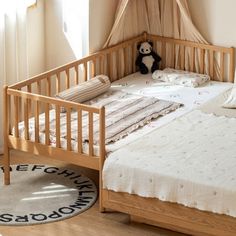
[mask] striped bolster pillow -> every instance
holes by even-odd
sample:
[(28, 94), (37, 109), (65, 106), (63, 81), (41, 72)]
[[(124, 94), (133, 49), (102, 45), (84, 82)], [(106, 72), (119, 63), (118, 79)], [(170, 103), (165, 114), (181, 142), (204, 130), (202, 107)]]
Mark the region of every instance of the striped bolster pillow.
[[(99, 75), (89, 80), (78, 85), (74, 86), (59, 93), (55, 95), (55, 97), (63, 100), (74, 101), (72, 102), (82, 103), (98, 96), (105, 92), (110, 88), (111, 84), (109, 79), (108, 76), (104, 75)], [(65, 111), (63, 108), (61, 111)]]

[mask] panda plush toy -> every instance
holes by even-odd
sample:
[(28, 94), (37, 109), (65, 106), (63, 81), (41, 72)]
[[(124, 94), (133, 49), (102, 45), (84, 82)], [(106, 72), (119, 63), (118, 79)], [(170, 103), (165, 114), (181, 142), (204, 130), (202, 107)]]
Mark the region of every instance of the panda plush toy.
[(135, 63), (139, 68), (141, 73), (144, 74), (151, 72), (153, 73), (155, 70), (159, 69), (159, 62), (161, 61), (161, 57), (156, 53), (153, 50), (153, 43), (151, 42), (143, 42), (137, 45), (137, 50), (139, 51), (138, 56)]

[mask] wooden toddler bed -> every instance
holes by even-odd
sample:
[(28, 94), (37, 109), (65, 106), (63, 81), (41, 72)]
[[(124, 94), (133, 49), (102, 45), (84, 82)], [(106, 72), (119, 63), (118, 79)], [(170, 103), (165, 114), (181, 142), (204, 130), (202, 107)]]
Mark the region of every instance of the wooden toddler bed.
[[(166, 203), (155, 199), (144, 198), (124, 193), (117, 193), (102, 189), (102, 169), (106, 158), (105, 141), (105, 120), (106, 116), (104, 107), (99, 108), (74, 102), (58, 100), (53, 95), (75, 85), (88, 80), (96, 75), (103, 74), (108, 75), (112, 82), (137, 71), (135, 64), (137, 52), (137, 45), (140, 41), (151, 40), (154, 44), (154, 48), (162, 56), (161, 68), (169, 67), (203, 73), (208, 73), (212, 79), (224, 82), (234, 82), (234, 48), (227, 48), (162, 37), (144, 33), (144, 34), (100, 51), (92, 55), (43, 73), (34, 77), (4, 88), (4, 178), (5, 184), (10, 184), (10, 149), (15, 149), (64, 161), (70, 163), (100, 171), (100, 210), (107, 208), (127, 213), (136, 217), (143, 217), (142, 221), (175, 230), (196, 235), (236, 235), (236, 219), (192, 209), (175, 204)], [(72, 109), (76, 110), (78, 118), (78, 135), (77, 140), (78, 150), (72, 150), (71, 129), (70, 121)], [(66, 108), (66, 118), (67, 122), (66, 133), (66, 148), (61, 148), (60, 131), (60, 113), (61, 107)], [(49, 116), (50, 110), (55, 108), (56, 112), (55, 124), (56, 128), (56, 141), (55, 146), (50, 146)], [(88, 154), (83, 148), (81, 116), (83, 112), (88, 113)], [(94, 128), (93, 123), (95, 114), (98, 114), (99, 124), (99, 152), (96, 156), (94, 150)], [(40, 143), (39, 130), (39, 117), (41, 113), (45, 113), (45, 141)], [(34, 140), (30, 139), (29, 128), (29, 118), (34, 118)], [(19, 133), (18, 124), (23, 121), (25, 125), (24, 138)]]

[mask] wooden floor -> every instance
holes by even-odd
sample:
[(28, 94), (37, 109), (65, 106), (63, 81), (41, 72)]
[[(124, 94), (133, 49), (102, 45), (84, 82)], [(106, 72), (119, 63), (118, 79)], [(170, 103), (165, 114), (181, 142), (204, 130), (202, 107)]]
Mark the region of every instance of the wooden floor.
[[(73, 236), (77, 235), (96, 236), (134, 236), (184, 236), (181, 234), (138, 223), (130, 222), (129, 217), (125, 214), (113, 212), (111, 213), (99, 213), (98, 208), (98, 200), (93, 207), (83, 213), (69, 219), (52, 223), (30, 226), (0, 226), (0, 236)], [(15, 151), (11, 151), (11, 164), (26, 163), (49, 164), (59, 166), (65, 166), (72, 169), (76, 168), (81, 170), (81, 172), (85, 174), (95, 181), (98, 185), (98, 172), (96, 171), (90, 170), (61, 162), (42, 157), (34, 156), (21, 152)], [(2, 156), (0, 156), (0, 164), (2, 164)]]

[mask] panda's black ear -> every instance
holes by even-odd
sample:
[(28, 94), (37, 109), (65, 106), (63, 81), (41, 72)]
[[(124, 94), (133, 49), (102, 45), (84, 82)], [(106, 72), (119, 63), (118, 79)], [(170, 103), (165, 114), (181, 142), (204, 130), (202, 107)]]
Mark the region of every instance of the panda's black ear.
[(142, 43), (138, 43), (137, 46), (137, 50), (139, 50), (141, 46)]
[(153, 46), (153, 42), (152, 41), (148, 41), (148, 42), (151, 46), (152, 48)]

